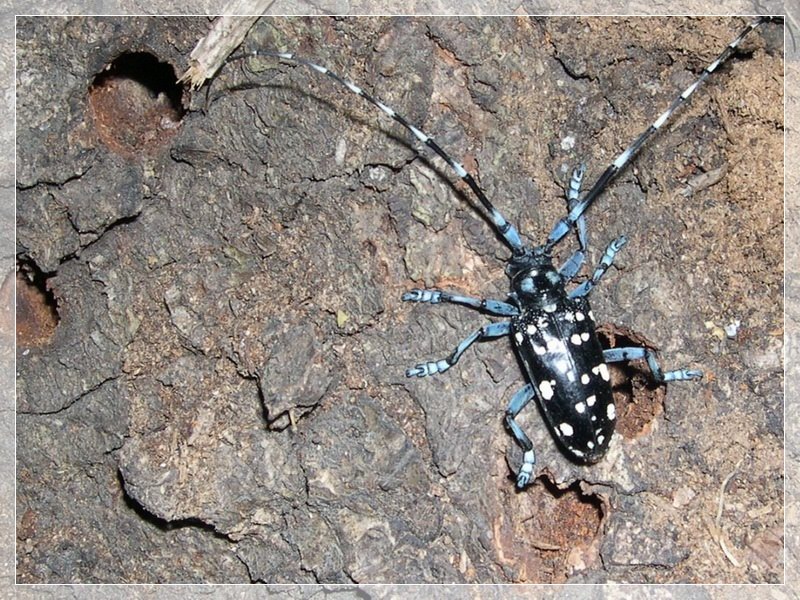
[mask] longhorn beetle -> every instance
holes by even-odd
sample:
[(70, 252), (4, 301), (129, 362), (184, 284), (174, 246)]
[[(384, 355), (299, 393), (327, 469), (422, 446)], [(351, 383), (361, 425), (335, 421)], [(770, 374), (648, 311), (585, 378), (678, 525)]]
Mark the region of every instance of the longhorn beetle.
[[(586, 169), (582, 164), (573, 171), (567, 192), (568, 214), (556, 223), (543, 244), (536, 246), (525, 245), (517, 230), (493, 205), (468, 171), (429, 136), (394, 110), (355, 84), (320, 65), (289, 52), (258, 50), (231, 56), (226, 63), (252, 56), (267, 56), (293, 62), (327, 76), (374, 106), (398, 123), (441, 158), (470, 189), (487, 212), (492, 224), (511, 251), (505, 270), (511, 289), (506, 300), (482, 299), (434, 289), (414, 289), (403, 294), (402, 301), (432, 304), (447, 303), (458, 304), (506, 319), (485, 325), (465, 337), (447, 358), (420, 363), (406, 371), (407, 377), (425, 377), (449, 370), (474, 342), (507, 336), (511, 336), (529, 382), (513, 395), (505, 411), (505, 424), (523, 451), (523, 460), (516, 477), (516, 486), (521, 489), (530, 483), (534, 473), (535, 455), (531, 441), (516, 421), (517, 416), (535, 397), (550, 429), (569, 457), (579, 463), (590, 464), (605, 456), (615, 427), (616, 411), (611, 389), (608, 363), (644, 359), (657, 383), (701, 379), (702, 371), (683, 368), (663, 372), (652, 349), (644, 346), (602, 349), (588, 297), (627, 242), (626, 236), (621, 236), (611, 241), (590, 278), (569, 290), (567, 286), (578, 274), (585, 261), (587, 242), (585, 213), (614, 177), (629, 164), (640, 149), (715, 70), (732, 56), (743, 39), (762, 24), (781, 17), (760, 17), (751, 21), (702, 72), (698, 78), (673, 100), (663, 113), (624, 149), (603, 172), (586, 194), (580, 194)], [(577, 234), (579, 248), (557, 269), (553, 262), (553, 249), (573, 228)]]

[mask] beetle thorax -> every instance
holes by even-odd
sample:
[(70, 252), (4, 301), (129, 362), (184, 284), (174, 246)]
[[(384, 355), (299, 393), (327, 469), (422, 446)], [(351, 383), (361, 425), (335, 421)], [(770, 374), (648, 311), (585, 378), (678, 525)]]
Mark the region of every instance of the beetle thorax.
[(562, 279), (549, 257), (539, 256), (528, 265), (517, 270), (511, 275), (511, 283), (512, 291), (523, 304), (534, 307), (539, 307), (555, 303), (564, 296), (564, 289)]

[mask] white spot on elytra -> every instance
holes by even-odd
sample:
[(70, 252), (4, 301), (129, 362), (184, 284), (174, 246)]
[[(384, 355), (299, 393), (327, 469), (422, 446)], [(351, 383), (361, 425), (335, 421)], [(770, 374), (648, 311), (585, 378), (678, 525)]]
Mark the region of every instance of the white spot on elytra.
[(575, 345), (581, 345), (582, 341), (581, 338), (582, 337), (577, 334), (573, 334), (570, 338), (571, 343)]
[(516, 332), (515, 334), (515, 338), (518, 343), (522, 343), (522, 342), (524, 339), (524, 337), (522, 333), (520, 332)]
[(587, 442), (587, 446), (589, 449), (593, 449), (594, 447), (594, 443), (592, 441), (588, 441), (590, 442)]
[(537, 330), (536, 326), (532, 324), (528, 324), (526, 328), (526, 333), (529, 335), (534, 335), (537, 331)]
[(577, 321), (583, 321), (585, 318), (584, 314), (582, 312), (578, 311), (575, 314), (575, 319), (576, 317)]
[(590, 309), (588, 312), (589, 319), (590, 318), (593, 322), (595, 319), (593, 313)]
[(605, 363), (601, 363), (601, 364), (597, 366), (592, 368), (592, 372), (601, 376), (604, 381), (610, 381), (610, 376), (609, 371), (607, 366)]
[(602, 435), (599, 435), (597, 438), (598, 444), (602, 445), (605, 439), (606, 438)]
[(533, 348), (535, 353), (538, 355), (544, 355), (546, 351), (545, 348), (537, 344), (533, 344)]
[(584, 332), (579, 335), (584, 342), (589, 340), (590, 336), (591, 335), (587, 332)]
[(590, 407), (594, 405), (596, 401), (596, 397), (595, 395), (591, 395), (586, 398), (586, 404)]
[(552, 398), (554, 394), (553, 388), (550, 381), (542, 381), (539, 385), (539, 389), (543, 399), (548, 400)]
[(552, 338), (547, 341), (547, 350), (550, 352), (563, 352), (564, 348), (563, 343), (557, 339)]
[(578, 402), (575, 406), (575, 410), (579, 413), (584, 413), (586, 409), (586, 405), (582, 402)]
[(548, 313), (552, 313), (556, 311), (558, 305), (554, 304), (548, 304), (543, 307), (543, 310)]
[(603, 380), (608, 381), (610, 380), (610, 376), (608, 368), (606, 364), (602, 362), (599, 366), (599, 371), (601, 376)]
[(615, 409), (615, 405), (611, 402), (607, 407), (607, 415), (609, 420), (611, 420), (615, 419), (616, 414)]
[(562, 423), (558, 426), (561, 432), (564, 436), (572, 436), (573, 434), (573, 430), (572, 426), (567, 423)]
[(581, 375), (581, 382), (585, 385), (589, 384), (590, 382), (590, 376), (586, 373), (585, 373)]
[(561, 359), (556, 362), (556, 367), (562, 374), (566, 374), (569, 369), (569, 365), (567, 361), (562, 359)]

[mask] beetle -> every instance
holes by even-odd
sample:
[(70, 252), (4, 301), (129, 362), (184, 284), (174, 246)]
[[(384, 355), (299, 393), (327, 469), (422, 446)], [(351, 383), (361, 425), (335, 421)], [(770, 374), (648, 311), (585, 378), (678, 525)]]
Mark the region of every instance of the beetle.
[[(608, 363), (644, 359), (657, 383), (702, 379), (702, 370), (683, 368), (667, 371), (662, 370), (652, 349), (642, 346), (602, 349), (588, 295), (612, 265), (616, 254), (628, 243), (625, 235), (610, 241), (590, 278), (571, 289), (566, 288), (576, 277), (585, 263), (587, 244), (585, 213), (607, 186), (631, 161), (641, 148), (692, 95), (707, 78), (733, 55), (742, 40), (766, 21), (780, 21), (780, 17), (758, 17), (748, 24), (679, 96), (609, 164), (586, 194), (581, 193), (586, 168), (582, 164), (573, 171), (567, 192), (568, 214), (556, 222), (543, 245), (526, 245), (516, 228), (495, 208), (470, 173), (437, 144), (435, 140), (390, 107), (357, 85), (325, 67), (293, 53), (259, 49), (229, 57), (228, 62), (251, 56), (267, 56), (292, 62), (327, 76), (377, 108), (404, 128), (443, 160), (470, 189), (483, 207), (496, 231), (512, 253), (504, 270), (510, 281), (510, 292), (505, 300), (478, 298), (436, 289), (414, 289), (402, 294), (402, 301), (429, 304), (453, 303), (506, 319), (482, 326), (465, 337), (447, 357), (420, 363), (406, 371), (406, 377), (426, 377), (444, 372), (456, 364), (465, 351), (476, 342), (510, 336), (523, 366), (528, 382), (513, 395), (505, 411), (505, 424), (523, 451), (522, 463), (516, 474), (516, 485), (520, 490), (532, 482), (536, 461), (532, 441), (516, 421), (516, 416), (535, 398), (549, 428), (569, 458), (578, 463), (591, 465), (606, 454), (615, 428), (616, 410), (611, 389)], [(574, 229), (580, 247), (558, 268), (553, 261), (553, 249)]]

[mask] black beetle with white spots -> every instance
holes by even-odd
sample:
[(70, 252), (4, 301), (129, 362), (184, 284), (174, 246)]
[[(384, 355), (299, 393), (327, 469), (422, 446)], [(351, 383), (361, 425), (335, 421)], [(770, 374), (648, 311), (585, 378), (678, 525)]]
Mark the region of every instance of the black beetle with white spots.
[[(596, 462), (606, 454), (615, 428), (616, 408), (613, 400), (608, 363), (640, 359), (646, 360), (655, 382), (692, 380), (702, 378), (702, 371), (684, 368), (667, 371), (661, 369), (652, 350), (646, 347), (602, 348), (596, 331), (595, 318), (589, 303), (589, 293), (612, 264), (615, 256), (627, 242), (625, 235), (612, 240), (590, 278), (571, 289), (566, 289), (583, 267), (587, 248), (585, 213), (614, 177), (626, 167), (644, 144), (722, 63), (728, 60), (745, 37), (764, 23), (771, 21), (783, 22), (781, 17), (760, 17), (751, 21), (649, 127), (644, 130), (604, 171), (586, 194), (580, 194), (586, 167), (582, 165), (573, 171), (567, 195), (569, 213), (555, 224), (543, 245), (531, 246), (524, 243), (517, 230), (490, 202), (471, 174), (447, 153), (429, 136), (391, 108), (356, 85), (318, 64), (290, 53), (260, 50), (232, 56), (228, 62), (251, 56), (268, 56), (295, 62), (327, 76), (373, 105), (400, 124), (445, 161), (472, 191), (485, 209), (492, 223), (512, 252), (505, 269), (511, 289), (506, 300), (481, 299), (434, 289), (414, 289), (402, 295), (403, 301), (433, 304), (444, 303), (458, 304), (506, 319), (485, 325), (465, 337), (447, 358), (420, 363), (406, 371), (407, 377), (425, 377), (446, 371), (456, 363), (467, 349), (477, 341), (510, 336), (524, 366), (528, 382), (513, 395), (505, 411), (505, 423), (524, 454), (516, 476), (516, 487), (524, 489), (534, 478), (535, 456), (532, 442), (516, 421), (517, 416), (535, 397), (553, 434), (571, 459), (584, 465)], [(553, 264), (553, 249), (572, 229), (577, 232), (578, 248), (559, 268)]]

